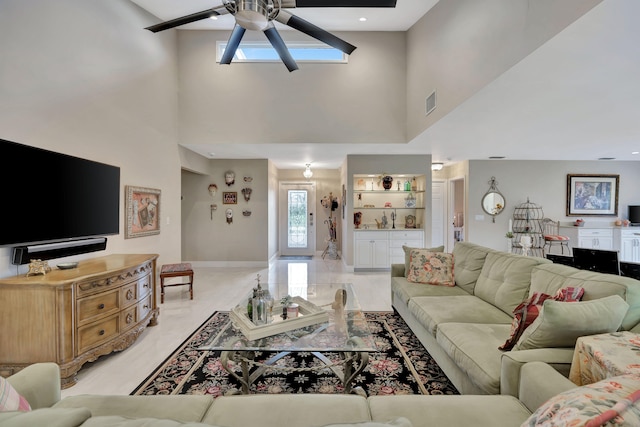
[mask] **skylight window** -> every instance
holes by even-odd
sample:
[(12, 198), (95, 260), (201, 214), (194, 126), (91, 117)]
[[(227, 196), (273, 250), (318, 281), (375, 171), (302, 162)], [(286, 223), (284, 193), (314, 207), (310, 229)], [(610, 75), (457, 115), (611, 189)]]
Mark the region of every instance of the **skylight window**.
[[(287, 48), (296, 62), (337, 63), (348, 63), (348, 55), (339, 50), (321, 43), (309, 43), (299, 42), (297, 43), (287, 43)], [(270, 43), (266, 42), (241, 42), (232, 62), (279, 62), (281, 61), (277, 53)], [(216, 48), (216, 61), (219, 62), (227, 45), (227, 41), (218, 41)]]

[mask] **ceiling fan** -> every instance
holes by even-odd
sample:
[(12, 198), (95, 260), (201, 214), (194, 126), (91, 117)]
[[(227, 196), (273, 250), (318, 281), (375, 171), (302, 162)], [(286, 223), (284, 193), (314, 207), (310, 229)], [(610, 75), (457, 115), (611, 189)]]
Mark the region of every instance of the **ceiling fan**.
[(246, 30), (263, 31), (269, 41), (287, 68), (290, 72), (299, 68), (275, 27), (274, 20), (306, 34), (347, 54), (352, 54), (356, 47), (332, 34), (309, 22), (288, 12), (284, 9), (304, 7), (395, 7), (397, 0), (222, 0), (222, 5), (150, 26), (146, 28), (154, 33), (212, 17), (228, 14), (233, 15), (236, 22), (220, 62), (222, 64), (230, 64)]

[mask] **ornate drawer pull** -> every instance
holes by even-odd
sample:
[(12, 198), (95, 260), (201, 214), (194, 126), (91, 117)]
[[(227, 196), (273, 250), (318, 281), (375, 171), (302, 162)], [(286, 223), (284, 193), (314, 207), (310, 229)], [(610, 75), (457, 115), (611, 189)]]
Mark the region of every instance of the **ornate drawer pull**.
[(143, 304), (143, 308), (145, 309), (149, 309), (149, 306), (145, 304), (144, 306)]
[(103, 329), (99, 331), (99, 335), (104, 335), (105, 334), (105, 330)]
[(105, 306), (103, 303), (98, 305), (98, 309), (104, 309), (105, 307)]
[(131, 313), (129, 313), (126, 317), (126, 323), (128, 324), (132, 322), (133, 321), (133, 317)]
[(133, 297), (133, 291), (130, 289), (129, 289), (126, 294), (126, 298), (127, 300), (131, 300)]

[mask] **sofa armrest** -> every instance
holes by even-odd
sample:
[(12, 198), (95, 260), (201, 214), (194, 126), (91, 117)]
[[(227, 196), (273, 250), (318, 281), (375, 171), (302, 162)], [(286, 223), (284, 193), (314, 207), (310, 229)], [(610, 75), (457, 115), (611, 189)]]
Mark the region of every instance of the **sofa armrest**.
[(577, 386), (557, 371), (550, 365), (543, 362), (530, 362), (521, 367), (521, 378), (519, 390), (519, 399), (532, 413), (553, 396), (576, 387)]
[(405, 277), (405, 265), (403, 264), (392, 264), (391, 267), (391, 277)]
[(28, 401), (32, 409), (46, 408), (50, 407), (59, 401), (61, 397), (61, 383), (59, 366), (56, 363), (49, 362), (45, 363), (37, 363), (26, 367), (15, 374), (6, 379), (16, 390), (21, 395)]
[(544, 348), (542, 349), (535, 349), (505, 352), (502, 356), (501, 361), (500, 388), (500, 394), (511, 395), (515, 397), (519, 397), (520, 384), (521, 378), (521, 369), (526, 363), (539, 361), (548, 364), (558, 372), (566, 377), (568, 377), (573, 358), (574, 348)]

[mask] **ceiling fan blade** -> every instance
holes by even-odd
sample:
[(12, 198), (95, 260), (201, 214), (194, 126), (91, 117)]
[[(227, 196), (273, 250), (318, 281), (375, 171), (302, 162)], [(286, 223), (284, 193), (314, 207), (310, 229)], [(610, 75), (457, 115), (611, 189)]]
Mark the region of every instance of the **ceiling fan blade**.
[(242, 27), (236, 24), (228, 41), (227, 45), (220, 61), (220, 64), (230, 64), (234, 56), (239, 45), (246, 30)]
[(271, 23), (264, 31), (266, 36), (280, 57), (282, 61), (290, 72), (299, 69), (295, 61), (291, 55), (283, 40), (273, 24)]
[(379, 8), (391, 8), (396, 7), (396, 0), (295, 0), (296, 7), (356, 7)]
[(347, 54), (351, 54), (356, 48), (356, 47), (321, 28), (301, 18), (291, 14), (287, 11), (281, 10), (276, 18), (277, 21), (290, 27), (300, 31), (341, 51)]
[(209, 18), (212, 16), (219, 16), (228, 13), (228, 10), (223, 6), (219, 6), (219, 7), (206, 10), (163, 22), (144, 28), (155, 33), (190, 23)]

